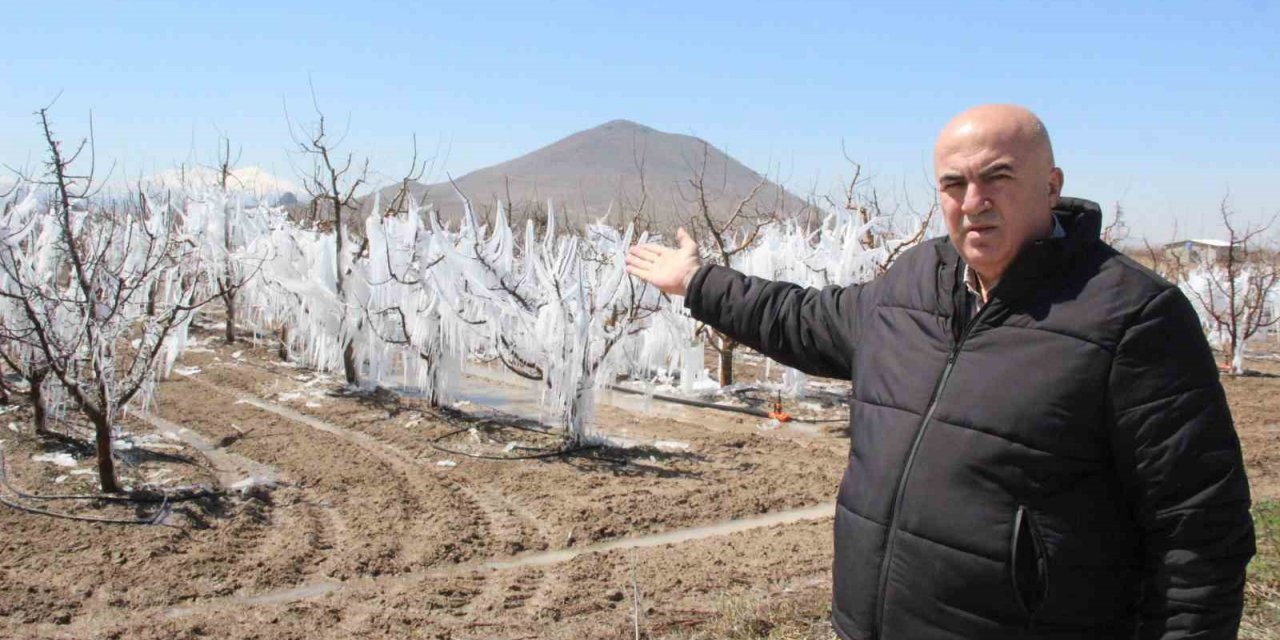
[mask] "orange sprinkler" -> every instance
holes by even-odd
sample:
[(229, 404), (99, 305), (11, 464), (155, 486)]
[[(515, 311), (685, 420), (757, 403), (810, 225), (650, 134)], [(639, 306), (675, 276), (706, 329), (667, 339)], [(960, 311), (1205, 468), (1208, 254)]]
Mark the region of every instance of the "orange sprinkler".
[(779, 392), (776, 400), (772, 404), (772, 411), (769, 412), (769, 417), (783, 423), (791, 421), (791, 416), (783, 410), (781, 399), (781, 393)]

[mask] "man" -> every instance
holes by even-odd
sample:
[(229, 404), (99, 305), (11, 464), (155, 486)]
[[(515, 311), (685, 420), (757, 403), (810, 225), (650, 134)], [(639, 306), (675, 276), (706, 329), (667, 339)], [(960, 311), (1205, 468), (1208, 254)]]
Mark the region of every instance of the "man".
[(813, 374), (852, 379), (850, 457), (836, 500), (833, 615), (836, 633), (848, 640), (1040, 638), (1235, 638), (1241, 612), (1244, 569), (1254, 551), (1249, 492), (1238, 443), (1214, 362), (1192, 307), (1177, 288), (1100, 242), (1101, 212), (1093, 202), (1060, 197), (1063, 180), (1042, 122), (1024, 108), (997, 104), (966, 110), (946, 126), (937, 141), (933, 158), (948, 235), (906, 252), (884, 276), (864, 285), (810, 289), (748, 277), (722, 266), (700, 266), (695, 243), (681, 230), (678, 249), (649, 245), (634, 248), (628, 258), (629, 271), (684, 299), (694, 316), (783, 363)]

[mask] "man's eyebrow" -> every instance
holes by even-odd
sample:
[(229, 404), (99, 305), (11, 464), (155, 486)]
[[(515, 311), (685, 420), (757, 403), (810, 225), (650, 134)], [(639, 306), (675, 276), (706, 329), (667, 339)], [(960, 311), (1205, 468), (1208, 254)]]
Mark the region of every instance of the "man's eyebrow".
[(981, 175), (985, 177), (993, 175), (1001, 172), (1014, 173), (1014, 168), (1012, 163), (1006, 160), (1000, 160), (988, 166), (981, 171)]
[(939, 175), (937, 179), (939, 183), (944, 182), (958, 180), (963, 178), (962, 173), (955, 171), (948, 171)]

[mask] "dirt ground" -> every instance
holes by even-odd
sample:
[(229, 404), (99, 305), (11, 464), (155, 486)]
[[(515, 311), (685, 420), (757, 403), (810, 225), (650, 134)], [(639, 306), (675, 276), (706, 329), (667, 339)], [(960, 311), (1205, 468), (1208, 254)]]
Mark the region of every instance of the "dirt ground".
[[(594, 422), (615, 445), (562, 456), (536, 457), (557, 444), (557, 435), (464, 402), (458, 412), (433, 410), (420, 401), (385, 392), (356, 396), (337, 394), (338, 380), (276, 361), (274, 350), (243, 344), (227, 347), (210, 330), (183, 358), (173, 377), (161, 384), (150, 414), (133, 414), (123, 427), (134, 447), (122, 453), (121, 479), (127, 486), (238, 483), (243, 488), (222, 499), (168, 504), (155, 527), (77, 522), (0, 507), (0, 638), (635, 638), (760, 637), (833, 638), (824, 620), (830, 581), (832, 501), (848, 448), (838, 405), (790, 407), (797, 413), (836, 421), (780, 424), (758, 417), (686, 406), (642, 413), (633, 404), (601, 405)], [(9, 484), (0, 497), (65, 514), (124, 519), (150, 518), (163, 508), (28, 497), (91, 493), (93, 456), (29, 433), (27, 408), (10, 406), (0, 417), (0, 442)], [(1259, 376), (1225, 379), (1257, 500), (1280, 500), (1280, 378)], [(761, 362), (749, 358), (738, 365), (738, 380), (757, 380)], [(492, 380), (467, 377), (468, 389), (493, 389)], [(1280, 363), (1263, 358), (1257, 368), (1280, 373)], [(739, 393), (749, 403), (764, 403), (768, 394)], [(839, 399), (840, 386), (825, 395)]]
[[(632, 638), (637, 623), (648, 638), (686, 633), (744, 602), (826, 591), (829, 581), (831, 501), (848, 448), (839, 423), (797, 428), (746, 415), (683, 407), (660, 418), (602, 405), (596, 416), (603, 435), (626, 445), (585, 450), (569, 456), (492, 460), (462, 454), (507, 458), (536, 455), (559, 443), (558, 436), (478, 409), (461, 413), (433, 411), (421, 401), (380, 393), (357, 397), (334, 395), (336, 380), (275, 362), (273, 350), (242, 345), (228, 348), (210, 334), (185, 355), (174, 376), (160, 385), (152, 416), (132, 415), (125, 426), (142, 451), (166, 451), (170, 457), (138, 456), (120, 470), (126, 486), (163, 481), (166, 486), (256, 477), (276, 484), (219, 500), (176, 504), (159, 527), (75, 522), (0, 508), (0, 636), (67, 638), (295, 637), (460, 638)], [(27, 494), (92, 493), (92, 456), (31, 435), (25, 407), (0, 416), (15, 426), (0, 433), (10, 486)], [(147, 517), (158, 509), (57, 501), (23, 502), (59, 512), (121, 518)], [(32, 459), (48, 453), (70, 453), (74, 468)], [(750, 517), (782, 513), (777, 525)], [(174, 436), (179, 435), (204, 443), (205, 453)]]

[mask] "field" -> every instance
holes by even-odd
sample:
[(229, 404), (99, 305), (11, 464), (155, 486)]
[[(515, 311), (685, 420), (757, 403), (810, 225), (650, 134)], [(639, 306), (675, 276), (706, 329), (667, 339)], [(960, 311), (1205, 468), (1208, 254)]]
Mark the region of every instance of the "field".
[[(173, 504), (157, 526), (106, 525), (0, 510), (0, 637), (81, 638), (681, 638), (828, 638), (831, 503), (847, 451), (838, 403), (791, 409), (837, 422), (774, 423), (752, 416), (644, 401), (633, 396), (602, 397), (596, 421), (616, 446), (551, 457), (533, 457), (555, 441), (532, 424), (465, 402), (458, 412), (432, 411), (420, 400), (384, 392), (357, 396), (337, 394), (338, 381), (279, 362), (271, 348), (223, 344), (208, 330), (183, 358), (179, 372), (161, 385), (151, 414), (130, 416), (122, 475), (125, 484), (253, 481), (229, 498)], [(1252, 567), (1244, 638), (1273, 637), (1280, 624), (1280, 378), (1257, 376), (1225, 380), (1253, 482), (1261, 553)], [(25, 407), (0, 415), (0, 443), (10, 487), (3, 494), (85, 494), (92, 486), (91, 456), (29, 433)], [(528, 410), (530, 389), (478, 374), (467, 379), (468, 396), (518, 413)], [(105, 506), (79, 501), (21, 501), (66, 514), (148, 518), (159, 506)], [(1280, 371), (1271, 359), (1250, 362), (1262, 371)], [(755, 363), (740, 366), (742, 380), (757, 377)]]

